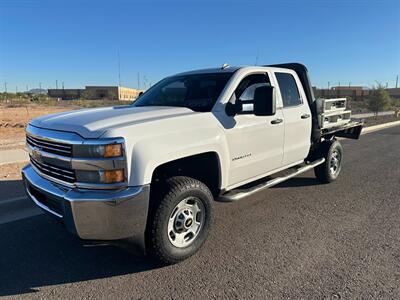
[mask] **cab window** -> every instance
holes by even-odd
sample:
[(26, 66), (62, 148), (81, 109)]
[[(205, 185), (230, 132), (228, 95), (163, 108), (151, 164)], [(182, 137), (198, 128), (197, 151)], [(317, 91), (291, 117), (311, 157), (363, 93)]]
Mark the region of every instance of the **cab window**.
[(281, 94), (284, 107), (288, 107), (295, 106), (302, 104), (302, 100), (299, 93), (296, 82), (294, 78), (291, 74), (287, 73), (282, 73), (276, 72), (278, 73), (275, 73), (277, 79)]
[(231, 98), (232, 102), (236, 101), (238, 99), (242, 102), (243, 110), (238, 114), (249, 114), (253, 113), (254, 93), (256, 88), (262, 86), (267, 85), (271, 85), (267, 74), (263, 73), (261, 74), (254, 74), (246, 76), (239, 84)]

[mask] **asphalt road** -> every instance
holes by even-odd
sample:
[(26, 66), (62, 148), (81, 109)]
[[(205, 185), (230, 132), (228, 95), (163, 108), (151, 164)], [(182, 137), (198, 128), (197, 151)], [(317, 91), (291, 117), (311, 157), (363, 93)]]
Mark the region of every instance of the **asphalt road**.
[(215, 222), (208, 240), (199, 254), (184, 262), (173, 266), (164, 267), (156, 264), (146, 257), (131, 254), (126, 246), (88, 245), (69, 236), (61, 226), (44, 215), (36, 216), (0, 225), (0, 296), (54, 298), (149, 298), (200, 299), (217, 298), (242, 299), (301, 298), (305, 299), (326, 298), (371, 298), (400, 299), (400, 126), (361, 136), (359, 141), (343, 140), (345, 155), (342, 173), (338, 181), (327, 185), (318, 184), (311, 172), (237, 203), (215, 203)]

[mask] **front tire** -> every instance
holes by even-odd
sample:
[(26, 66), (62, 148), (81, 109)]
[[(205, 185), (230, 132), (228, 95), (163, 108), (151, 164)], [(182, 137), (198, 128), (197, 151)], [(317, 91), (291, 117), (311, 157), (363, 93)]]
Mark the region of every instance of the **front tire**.
[(188, 177), (181, 176), (169, 178), (162, 186), (154, 187), (157, 199), (152, 199), (153, 202), (146, 231), (146, 249), (150, 255), (167, 264), (173, 264), (181, 261), (191, 256), (197, 252), (207, 238), (212, 218), (212, 208), (211, 204), (213, 197), (208, 187), (198, 180)]
[(323, 143), (320, 150), (321, 157), (325, 157), (325, 162), (322, 164), (314, 168), (314, 172), (316, 177), (320, 182), (325, 183), (329, 183), (335, 181), (338, 177), (341, 171), (342, 164), (343, 150), (342, 146), (337, 140), (328, 141)]

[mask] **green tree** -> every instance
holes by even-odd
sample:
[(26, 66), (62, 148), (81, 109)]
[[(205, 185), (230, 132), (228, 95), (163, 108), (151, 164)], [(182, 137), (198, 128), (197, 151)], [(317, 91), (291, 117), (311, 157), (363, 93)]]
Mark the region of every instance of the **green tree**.
[(368, 105), (368, 109), (373, 112), (374, 112), (375, 116), (375, 119), (378, 115), (379, 111), (385, 110), (385, 109), (389, 108), (390, 104), (391, 101), (390, 96), (386, 89), (380, 84), (377, 85), (379, 86), (374, 87), (371, 91), (369, 95), (367, 103)]

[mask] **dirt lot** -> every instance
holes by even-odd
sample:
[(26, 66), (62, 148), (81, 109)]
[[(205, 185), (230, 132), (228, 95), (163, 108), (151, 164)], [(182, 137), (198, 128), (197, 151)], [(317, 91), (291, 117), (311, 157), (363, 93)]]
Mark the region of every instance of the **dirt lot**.
[(10, 164), (2, 165), (0, 168), (0, 181), (15, 180), (17, 180), (21, 179), (21, 172), (22, 168), (28, 163), (20, 163), (18, 164)]
[(25, 133), (25, 128), (27, 124), (31, 119), (36, 118), (42, 115), (50, 114), (64, 111), (73, 109), (70, 107), (59, 107), (45, 106), (40, 105), (36, 106), (14, 107), (0, 106), (0, 148), (7, 146), (9, 144), (14, 144), (24, 139)]

